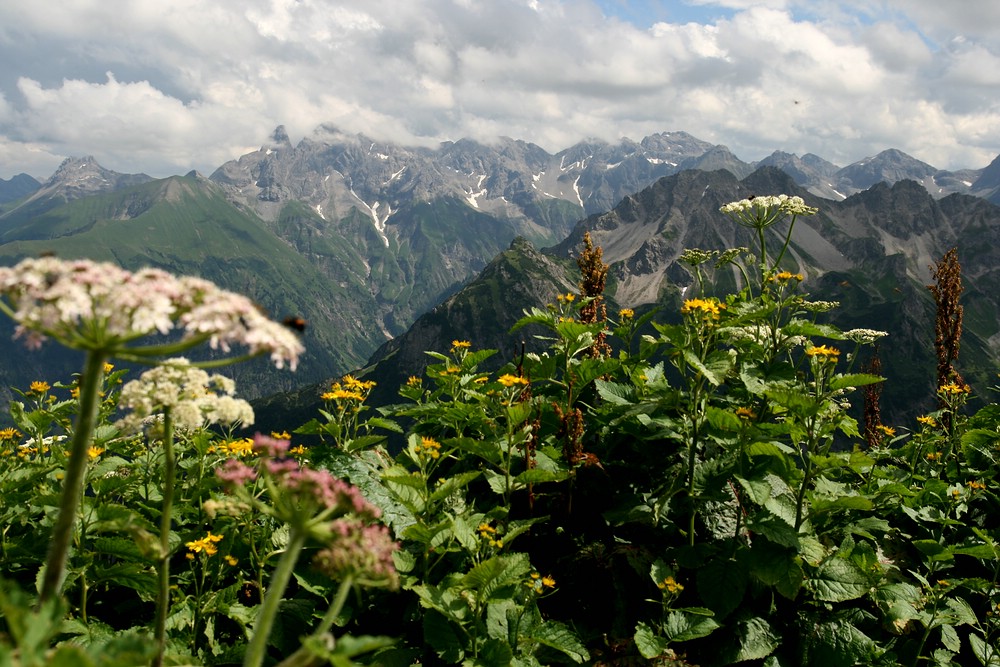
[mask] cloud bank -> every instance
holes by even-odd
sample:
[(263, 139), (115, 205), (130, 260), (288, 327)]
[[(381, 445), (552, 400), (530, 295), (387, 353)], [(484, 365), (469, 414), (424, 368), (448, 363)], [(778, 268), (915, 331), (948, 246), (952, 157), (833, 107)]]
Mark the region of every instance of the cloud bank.
[(616, 139), (683, 129), (704, 140), (725, 144), (744, 160), (757, 160), (776, 150), (816, 154), (844, 165), (893, 146), (940, 168), (983, 167), (1000, 152), (1000, 4), (992, 0), (885, 0), (875, 3), (852, 0), (690, 0), (686, 3), (574, 0), (354, 0), (173, 0), (169, 4), (153, 0), (47, 0), (0, 6), (0, 178), (23, 172), (46, 178), (65, 156), (93, 155), (108, 169), (162, 176), (198, 169), (205, 172), (260, 145), (277, 125), (284, 123), (294, 142), (324, 123), (382, 140), (424, 145), (468, 136), (486, 142), (502, 135), (523, 139), (555, 152), (585, 138)]

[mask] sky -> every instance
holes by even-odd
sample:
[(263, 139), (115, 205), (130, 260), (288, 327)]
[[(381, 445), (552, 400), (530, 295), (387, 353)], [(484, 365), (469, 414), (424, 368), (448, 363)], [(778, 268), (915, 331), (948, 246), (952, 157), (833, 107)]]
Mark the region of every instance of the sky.
[(487, 143), (501, 136), (533, 142), (553, 154), (585, 139), (617, 140), (679, 130), (727, 147), (746, 162), (762, 159), (776, 150), (816, 154), (842, 166), (894, 147), (941, 169), (982, 168), (1000, 154), (1000, 3), (996, 0), (290, 0), (37, 0), (0, 3), (0, 179), (24, 172), (44, 181), (66, 157), (94, 156), (106, 169), (162, 177), (197, 170), (206, 173), (263, 145), (278, 125), (284, 125), (294, 144), (324, 125), (410, 146), (433, 146), (442, 141), (472, 138)]

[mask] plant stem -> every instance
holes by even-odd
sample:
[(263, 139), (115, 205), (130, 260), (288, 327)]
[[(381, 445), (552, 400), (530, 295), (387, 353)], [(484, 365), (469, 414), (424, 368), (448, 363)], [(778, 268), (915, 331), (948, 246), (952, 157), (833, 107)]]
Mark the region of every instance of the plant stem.
[(39, 606), (59, 594), (66, 575), (66, 565), (83, 490), (89, 456), (88, 451), (96, 424), (107, 354), (100, 350), (89, 350), (86, 355), (84, 370), (80, 380), (80, 405), (77, 417), (57, 516), (45, 567), (39, 600)]
[(291, 526), (288, 544), (277, 565), (266, 590), (261, 608), (254, 626), (253, 634), (244, 657), (243, 667), (261, 667), (266, 656), (268, 640), (282, 599), (293, 572), (299, 556), (306, 542), (307, 531), (302, 528)]
[(173, 422), (168, 408), (164, 412), (164, 437), (163, 441), (164, 457), (164, 477), (160, 532), (160, 554), (158, 566), (159, 589), (157, 602), (154, 639), (157, 647), (157, 653), (152, 662), (152, 667), (159, 667), (162, 663), (166, 642), (166, 619), (170, 605), (170, 551), (169, 540), (171, 525), (172, 503), (176, 472), (176, 462), (173, 449)]

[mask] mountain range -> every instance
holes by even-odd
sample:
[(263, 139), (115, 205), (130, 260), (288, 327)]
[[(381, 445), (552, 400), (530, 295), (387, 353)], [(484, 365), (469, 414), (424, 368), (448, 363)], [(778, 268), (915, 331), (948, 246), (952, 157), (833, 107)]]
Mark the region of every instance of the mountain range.
[[(43, 184), (23, 174), (0, 184), (0, 263), (44, 252), (114, 261), (128, 268), (149, 265), (200, 275), (252, 297), (274, 316), (304, 316), (308, 354), (297, 375), (277, 374), (257, 363), (233, 371), (243, 393), (255, 398), (306, 387), (298, 403), (318, 393), (311, 385), (365, 366), (388, 381), (419, 370), (425, 349), (446, 349), (454, 336), (511, 352), (517, 345), (505, 333), (526, 306), (539, 305), (575, 284), (573, 255), (585, 230), (590, 232), (613, 267), (608, 296), (620, 306), (673, 308), (691, 279), (675, 260), (686, 246), (710, 249), (752, 244), (718, 212), (720, 204), (752, 194), (797, 193), (822, 212), (796, 229), (790, 254), (796, 268), (809, 276), (809, 291), (844, 302), (843, 321), (894, 333), (885, 346), (887, 372), (925, 390), (934, 377), (916, 362), (932, 349), (932, 304), (926, 289), (930, 263), (957, 245), (967, 280), (967, 332), (962, 351), (986, 369), (996, 367), (1000, 330), (994, 238), (1000, 223), (1000, 156), (985, 168), (944, 172), (893, 149), (841, 168), (815, 155), (796, 156), (778, 151), (758, 163), (742, 162), (727, 149), (679, 132), (658, 133), (638, 141), (583, 142), (553, 155), (530, 143), (505, 138), (489, 145), (463, 139), (430, 149), (386, 144), (324, 126), (294, 146), (280, 126), (260, 149), (225, 164), (208, 177), (195, 173), (163, 179), (110, 172), (90, 158), (69, 159)], [(28, 355), (4, 345), (2, 386), (24, 386), (33, 379), (65, 377), (79, 367), (73, 355)]]

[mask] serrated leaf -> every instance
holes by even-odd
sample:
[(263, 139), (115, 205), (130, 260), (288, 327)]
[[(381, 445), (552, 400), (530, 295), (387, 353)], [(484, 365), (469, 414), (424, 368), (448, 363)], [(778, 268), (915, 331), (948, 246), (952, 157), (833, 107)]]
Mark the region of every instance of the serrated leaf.
[[(671, 642), (683, 642), (707, 636), (721, 626), (713, 617), (698, 613), (693, 613), (683, 610), (675, 610), (670, 613), (664, 623), (664, 629)], [(710, 614), (711, 610), (704, 610)]]
[(541, 644), (560, 652), (579, 664), (590, 659), (589, 653), (575, 633), (566, 625), (560, 622), (552, 620), (546, 620), (535, 627), (531, 634), (532, 638)]
[(635, 396), (635, 388), (629, 385), (612, 382), (598, 378), (595, 382), (595, 387), (601, 397), (606, 403), (616, 405), (630, 405), (634, 402)]
[(871, 584), (867, 576), (853, 563), (842, 558), (834, 556), (825, 561), (818, 569), (814, 576), (809, 579), (809, 585), (818, 599), (830, 602), (840, 602), (860, 598), (870, 590)]
[(637, 648), (643, 657), (649, 659), (655, 658), (663, 654), (668, 646), (668, 641), (666, 638), (659, 636), (644, 622), (640, 622), (634, 634), (634, 639)]
[(850, 667), (868, 664), (877, 652), (875, 644), (870, 638), (850, 623), (839, 621), (817, 625), (810, 634), (810, 641), (808, 649), (808, 665), (816, 667)]

